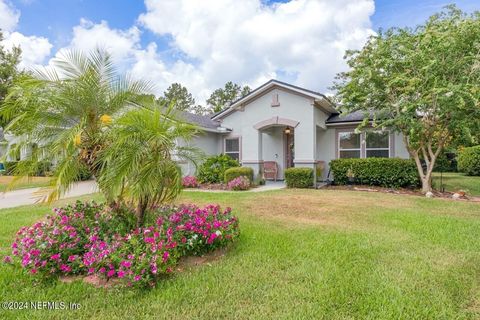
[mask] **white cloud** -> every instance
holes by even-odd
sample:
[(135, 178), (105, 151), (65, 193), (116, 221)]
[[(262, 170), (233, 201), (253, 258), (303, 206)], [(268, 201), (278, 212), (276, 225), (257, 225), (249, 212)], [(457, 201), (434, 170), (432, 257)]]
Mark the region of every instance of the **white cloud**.
[(370, 18), (374, 11), (374, 4), (372, 0), (295, 0), (270, 6), (264, 5), (258, 0), (222, 0), (206, 0), (202, 1), (188, 0), (168, 0), (162, 1), (146, 0), (147, 12), (138, 18), (141, 24), (159, 35), (169, 35), (173, 38), (171, 45), (199, 62), (195, 71), (202, 80), (205, 87), (217, 87), (230, 80), (255, 86), (278, 74), (291, 74), (296, 84), (324, 91), (331, 85), (335, 74), (346, 68), (343, 58), (345, 50), (361, 47), (372, 32)]
[(21, 61), (19, 67), (24, 68), (32, 67), (43, 63), (50, 53), (52, 45), (47, 38), (35, 36), (26, 36), (19, 32), (15, 31), (17, 27), (20, 16), (20, 12), (8, 2), (3, 0), (0, 0), (0, 28), (4, 34), (4, 39), (1, 44), (9, 51), (14, 46), (20, 46), (22, 52)]
[(50, 54), (52, 47), (52, 45), (47, 38), (34, 36), (26, 36), (18, 32), (9, 33), (3, 43), (6, 48), (10, 48), (14, 46), (20, 46), (22, 52), (21, 59), (20, 68), (26, 68), (36, 66), (42, 64), (45, 60)]
[[(124, 30), (111, 28), (106, 20), (96, 24), (84, 18), (73, 28), (71, 41), (64, 49), (75, 48), (88, 51), (96, 47), (104, 47), (112, 53), (122, 72), (130, 72), (136, 77), (151, 80), (156, 86), (156, 93), (160, 95), (172, 82), (180, 82), (192, 92), (200, 103), (204, 103), (210, 92), (230, 80), (255, 87), (271, 78), (276, 78), (312, 89), (326, 92), (336, 73), (347, 69), (343, 57), (346, 49), (360, 48), (372, 32), (370, 18), (374, 11), (374, 0), (293, 0), (289, 2), (266, 5), (260, 0), (161, 0), (145, 0), (147, 11), (138, 17), (138, 24)], [(0, 23), (8, 24), (9, 31), (5, 43), (21, 45), (24, 52), (24, 65), (35, 65), (43, 62), (50, 53), (52, 46), (46, 38), (26, 36), (14, 31), (20, 15), (13, 7), (7, 6), (5, 0), (0, 0)], [(141, 46), (142, 28), (146, 28), (160, 36), (168, 35), (171, 40), (168, 51), (160, 52), (156, 42)], [(8, 11), (9, 20), (2, 20)], [(168, 64), (162, 57), (168, 56)]]
[(13, 7), (9, 2), (4, 0), (0, 0), (0, 29), (5, 32), (9, 32), (14, 30), (16, 27), (18, 23), (20, 15), (20, 12)]
[(135, 51), (140, 50), (140, 30), (134, 26), (127, 30), (111, 29), (106, 21), (101, 21), (98, 25), (86, 19), (81, 19), (80, 24), (73, 28), (73, 36), (71, 41), (69, 47), (79, 49), (87, 52), (97, 47), (106, 48), (119, 63), (122, 64), (126, 62), (134, 56)]

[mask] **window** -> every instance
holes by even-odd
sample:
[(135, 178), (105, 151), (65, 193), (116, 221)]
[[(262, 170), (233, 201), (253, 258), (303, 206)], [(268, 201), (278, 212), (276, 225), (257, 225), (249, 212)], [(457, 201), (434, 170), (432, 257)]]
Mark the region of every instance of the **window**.
[(366, 157), (372, 157), (387, 158), (390, 156), (389, 135), (389, 131), (368, 131), (364, 134), (366, 134)]
[(234, 159), (240, 161), (240, 143), (239, 138), (228, 138), (230, 139), (225, 139), (225, 153)]
[(386, 158), (390, 157), (390, 133), (387, 131), (368, 131), (360, 133), (355, 133), (354, 131), (338, 132), (338, 158), (367, 158), (371, 157)]
[(361, 135), (353, 132), (339, 132), (339, 158), (361, 158)]

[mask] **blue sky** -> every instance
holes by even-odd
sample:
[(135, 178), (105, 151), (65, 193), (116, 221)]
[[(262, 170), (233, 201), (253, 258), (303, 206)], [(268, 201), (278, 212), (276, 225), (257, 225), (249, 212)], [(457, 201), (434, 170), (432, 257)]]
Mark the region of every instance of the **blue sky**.
[(121, 70), (130, 72), (135, 76), (146, 78), (156, 83), (160, 94), (171, 82), (180, 82), (188, 87), (201, 102), (213, 89), (230, 80), (254, 87), (272, 77), (316, 90), (328, 91), (335, 74), (345, 69), (343, 54), (346, 49), (359, 49), (370, 35), (380, 28), (415, 26), (449, 3), (454, 3), (465, 11), (470, 12), (480, 9), (480, 0), (459, 0), (451, 2), (439, 0), (314, 0), (153, 0), (62, 0), (0, 0), (0, 25), (6, 36), (5, 45), (21, 45), (24, 53), (23, 67), (44, 65), (62, 49), (78, 48), (86, 51), (97, 45), (104, 46), (115, 53)]
[[(25, 34), (33, 34), (50, 38), (56, 47), (61, 47), (67, 44), (71, 36), (72, 28), (79, 23), (81, 18), (86, 18), (94, 22), (107, 21), (112, 28), (124, 29), (129, 27), (135, 23), (138, 17), (146, 9), (143, 1), (87, 0), (15, 0), (11, 2), (22, 12), (18, 30)], [(422, 22), (433, 13), (438, 11), (447, 4), (454, 3), (463, 10), (470, 12), (480, 9), (480, 2), (476, 0), (439, 1), (435, 0), (376, 0), (375, 5), (375, 12), (371, 19), (374, 30), (396, 26), (414, 26)], [(146, 30), (142, 33), (142, 42), (159, 41), (160, 45), (165, 45), (161, 38)], [(272, 0), (265, 3), (289, 2), (285, 0), (278, 1)]]

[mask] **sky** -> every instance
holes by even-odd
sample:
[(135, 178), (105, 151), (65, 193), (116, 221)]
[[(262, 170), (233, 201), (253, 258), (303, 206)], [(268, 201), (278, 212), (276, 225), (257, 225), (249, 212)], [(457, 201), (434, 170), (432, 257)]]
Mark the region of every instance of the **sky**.
[(112, 53), (119, 70), (138, 78), (148, 79), (155, 84), (154, 94), (160, 95), (172, 82), (180, 82), (192, 92), (199, 103), (203, 103), (212, 91), (230, 80), (254, 88), (272, 78), (284, 81), (310, 89), (328, 93), (336, 73), (347, 70), (343, 56), (346, 49), (360, 49), (369, 36), (382, 29), (417, 25), (449, 3), (454, 3), (463, 10), (469, 12), (480, 9), (480, 0), (437, 1), (433, 0), (204, 0), (134, 0), (129, 1), (101, 0), (0, 0), (0, 26), (6, 39), (2, 43), (7, 49), (14, 45), (20, 45), (23, 51), (21, 67), (28, 69), (51, 65), (51, 61), (65, 50), (77, 49), (87, 51), (99, 46), (107, 49)]

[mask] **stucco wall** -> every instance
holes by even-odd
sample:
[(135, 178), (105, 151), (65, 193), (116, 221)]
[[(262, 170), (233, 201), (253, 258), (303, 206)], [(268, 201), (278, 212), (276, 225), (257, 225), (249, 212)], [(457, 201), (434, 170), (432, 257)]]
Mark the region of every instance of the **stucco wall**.
[[(263, 159), (263, 155), (279, 153), (279, 157), (277, 161), (279, 165), (283, 165), (283, 158), (280, 158), (280, 153), (269, 150), (270, 146), (267, 146), (269, 139), (259, 139), (259, 130), (255, 129), (254, 125), (261, 121), (269, 119), (273, 117), (279, 117), (300, 122), (295, 129), (295, 160), (313, 161), (315, 157), (314, 146), (315, 146), (314, 113), (315, 107), (312, 105), (313, 101), (311, 98), (293, 93), (283, 89), (276, 88), (251, 101), (247, 102), (244, 106), (243, 111), (237, 111), (225, 117), (224, 117), (222, 125), (232, 129), (231, 136), (241, 136), (242, 142), (242, 153), (241, 158), (243, 165), (252, 167), (257, 173), (259, 167), (258, 160), (271, 160), (269, 159)], [(281, 105), (274, 107), (271, 106), (272, 96), (278, 94), (278, 100)]]
[[(198, 148), (207, 156), (216, 155), (222, 153), (222, 146), (221, 141), (223, 141), (220, 134), (217, 133), (207, 132), (200, 133), (187, 144), (189, 145)], [(181, 163), (182, 173), (184, 176), (191, 175), (195, 175), (196, 171), (196, 166), (189, 161), (187, 162)], [(185, 142), (179, 142), (180, 145), (185, 145)]]

